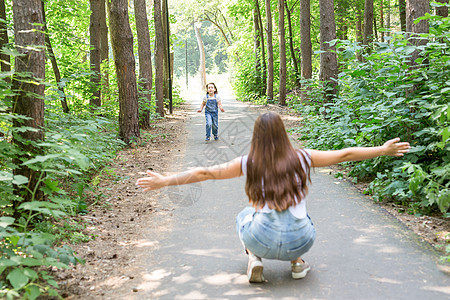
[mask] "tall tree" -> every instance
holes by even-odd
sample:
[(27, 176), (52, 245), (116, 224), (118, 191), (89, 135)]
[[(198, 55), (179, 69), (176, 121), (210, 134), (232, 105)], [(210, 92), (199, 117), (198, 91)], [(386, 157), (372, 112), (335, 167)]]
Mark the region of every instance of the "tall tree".
[(265, 95), (267, 87), (267, 72), (266, 74), (267, 69), (266, 58), (265, 47), (264, 30), (261, 13), (260, 9), (259, 2), (258, 0), (255, 0), (258, 8), (258, 14), (259, 24), (260, 32), (259, 30), (261, 45), (261, 56), (262, 60), (261, 64), (262, 82), (261, 91), (261, 95)]
[[(17, 167), (14, 171), (14, 175), (22, 175), (28, 179), (28, 187), (31, 191), (36, 189), (39, 183), (37, 173), (26, 166), (21, 164), (31, 158), (40, 151), (35, 142), (44, 140), (44, 86), (43, 81), (45, 77), (45, 54), (43, 50), (45, 43), (44, 31), (42, 25), (44, 22), (41, 0), (14, 0), (13, 5), (14, 33), (16, 49), (20, 55), (15, 57), (15, 75), (13, 79), (13, 88), (16, 92), (14, 99), (12, 112), (29, 118), (20, 123), (16, 118), (13, 124), (14, 127), (25, 126), (36, 130), (27, 130), (14, 133), (13, 138), (13, 143), (17, 145), (22, 150), (20, 157), (15, 158), (13, 162)], [(24, 200), (28, 201), (32, 200), (32, 193), (27, 192), (16, 187), (15, 194), (24, 194)], [(42, 194), (37, 188), (37, 193), (34, 200), (41, 200)]]
[(200, 54), (199, 72), (200, 74), (202, 89), (206, 91), (206, 63), (205, 58), (206, 60), (204, 45), (201, 35), (200, 31), (201, 23), (195, 23), (194, 25), (194, 29), (198, 46)]
[(138, 111), (138, 99), (136, 78), (135, 69), (135, 60), (133, 50), (133, 37), (129, 22), (127, 0), (111, 0), (110, 17), (110, 21), (111, 38), (118, 84), (119, 94), (119, 136), (127, 145), (135, 139), (140, 137)]
[(398, 0), (399, 14), (401, 29), (403, 32), (407, 31), (406, 24), (406, 0)]
[(261, 75), (261, 80), (260, 89), (259, 94), (261, 95), (265, 95), (266, 91), (266, 67), (267, 69), (265, 58), (265, 51), (264, 36), (262, 20), (260, 9), (259, 1), (255, 0), (255, 8), (257, 23), (259, 24), (255, 24), (255, 29), (258, 37), (258, 53), (259, 67), (260, 71), (257, 73)]
[[(428, 20), (422, 20), (416, 24), (414, 21), (418, 18), (423, 16), (427, 13), (429, 13), (429, 0), (407, 0), (406, 5), (406, 30), (408, 33), (412, 33), (408, 41), (415, 46), (426, 45), (428, 40), (419, 38), (417, 36), (422, 33), (429, 33), (429, 24)], [(419, 56), (419, 51), (415, 50), (411, 55), (411, 60), (410, 64), (415, 66), (415, 61)]]
[(258, 13), (259, 7), (255, 7), (253, 10), (254, 35), (254, 42), (255, 64), (255, 85), (259, 92), (259, 89), (261, 85), (261, 61), (260, 54), (261, 56), (260, 50), (261, 44), (260, 39), (260, 35), (259, 33), (261, 30), (259, 26), (260, 25), (258, 17)]
[(109, 52), (108, 33), (108, 29), (106, 19), (106, 7), (105, 2), (110, 0), (100, 0), (99, 23), (100, 21), (100, 42), (101, 62), (103, 67), (105, 67), (105, 70), (101, 70), (101, 75), (102, 89), (101, 96), (105, 101), (107, 96), (107, 92), (109, 89), (109, 72), (108, 68), (109, 60)]
[(300, 76), (297, 59), (295, 53), (293, 37), (293, 30), (292, 25), (291, 14), (293, 11), (297, 3), (297, 1), (293, 4), (291, 8), (289, 8), (286, 0), (284, 2), (286, 11), (286, 15), (288, 22), (289, 42), (289, 48), (290, 50), (292, 63), (294, 68), (295, 76), (295, 82), (297, 87), (301, 86), (300, 85)]
[(279, 40), (279, 55), (280, 59), (279, 74), (279, 101), (278, 99), (280, 105), (286, 105), (286, 73), (287, 75), (286, 66), (286, 52), (285, 29), (285, 22), (284, 17), (285, 19), (284, 8), (284, 0), (278, 0), (278, 6), (279, 18), (278, 22)]
[(152, 75), (151, 49), (148, 22), (146, 8), (146, 0), (135, 0), (134, 5), (136, 20), (136, 24), (138, 44), (139, 66), (139, 74), (140, 82), (143, 94), (142, 97), (146, 99), (146, 105), (144, 105), (145, 109), (140, 113), (140, 123), (142, 128), (149, 128), (150, 124), (150, 112), (149, 108), (151, 103)]
[(374, 22), (373, 7), (373, 0), (365, 0), (364, 15), (364, 29), (363, 44), (366, 45), (370, 45), (373, 40), (373, 26)]
[(166, 22), (169, 13), (167, 0), (162, 0), (161, 4), (162, 6), (161, 13), (161, 17), (163, 32), (163, 48), (164, 46), (163, 55), (163, 61), (164, 79), (164, 98), (167, 99), (169, 98), (169, 89), (170, 71), (169, 67), (170, 63), (169, 50), (170, 46), (169, 41), (166, 37), (170, 35), (170, 28)]
[(59, 94), (60, 100), (63, 110), (65, 113), (69, 113), (69, 108), (67, 103), (66, 96), (63, 86), (61, 83), (61, 77), (60, 72), (52, 46), (46, 23), (45, 10), (44, 1), (42, 1), (42, 8), (44, 25), (45, 37), (45, 41), (46, 47), (48, 54), (48, 56), (51, 62), (53, 71), (54, 73), (56, 83), (58, 87)]
[(164, 82), (164, 52), (164, 39), (162, 26), (161, 9), (161, 0), (154, 0), (154, 15), (155, 37), (155, 91), (157, 104), (156, 111), (158, 113), (163, 117), (164, 115), (164, 90), (163, 86)]
[(101, 0), (90, 0), (90, 8), (91, 12), (90, 19), (90, 29), (89, 27), (90, 35), (90, 68), (92, 73), (91, 76), (91, 86), (92, 96), (90, 100), (90, 105), (95, 106), (101, 106), (101, 91), (100, 87), (101, 77), (100, 62), (101, 64), (100, 41), (100, 4)]
[(319, 0), (320, 14), (320, 50), (322, 51), (320, 55), (320, 80), (325, 83), (325, 97), (328, 102), (333, 99), (337, 92), (337, 82), (338, 66), (335, 46), (331, 46), (329, 42), (336, 39), (336, 31), (334, 11), (334, 0)]
[[(10, 55), (6, 54), (1, 51), (9, 42), (8, 38), (7, 23), (6, 13), (5, 0), (0, 0), (0, 55), (0, 62), (1, 72), (8, 72), (11, 70), (10, 61)], [(6, 78), (7, 82), (9, 82), (10, 81), (9, 77)]]
[(267, 90), (266, 94), (268, 99), (271, 100), (273, 99), (273, 94), (274, 72), (274, 64), (273, 41), (273, 30), (272, 21), (271, 4), (270, 0), (265, 0), (266, 19), (267, 25), (266, 31), (267, 33), (267, 71)]
[[(310, 4), (310, 0), (301, 0), (300, 4), (300, 8), (301, 16), (300, 14), (301, 38), (301, 51), (302, 55), (301, 60), (301, 72), (302, 78), (307, 79), (312, 79), (312, 54), (311, 31)], [(302, 89), (301, 97), (304, 101), (307, 97), (307, 92)]]

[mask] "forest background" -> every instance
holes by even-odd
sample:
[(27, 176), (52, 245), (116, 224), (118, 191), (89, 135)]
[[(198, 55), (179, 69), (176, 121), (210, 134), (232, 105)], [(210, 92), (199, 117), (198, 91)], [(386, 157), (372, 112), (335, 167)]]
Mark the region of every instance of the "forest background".
[[(303, 116), (304, 123), (291, 130), (300, 133), (309, 147), (320, 149), (338, 149), (355, 145), (372, 146), (396, 136), (412, 144), (411, 152), (402, 159), (378, 158), (374, 160), (342, 164), (354, 182), (364, 181), (369, 183), (366, 191), (378, 201), (392, 201), (406, 206), (411, 214), (438, 214), (445, 219), (449, 217), (450, 138), (449, 73), (450, 22), (448, 16), (448, 1), (408, 0), (266, 0), (262, 2), (255, 0), (172, 0), (168, 1), (122, 0), (61, 1), (57, 0), (0, 0), (0, 86), (0, 296), (8, 299), (21, 298), (35, 299), (40, 295), (58, 296), (58, 287), (50, 271), (55, 268), (67, 268), (80, 262), (64, 241), (81, 242), (91, 239), (79, 230), (83, 225), (70, 218), (89, 210), (86, 192), (94, 192), (107, 166), (124, 147), (138, 147), (153, 138), (146, 130), (181, 102), (180, 89), (198, 75), (201, 80), (200, 90), (205, 86), (207, 74), (228, 74), (238, 99), (263, 105), (271, 103), (288, 106)], [(444, 246), (443, 260), (449, 260), (450, 245)]]

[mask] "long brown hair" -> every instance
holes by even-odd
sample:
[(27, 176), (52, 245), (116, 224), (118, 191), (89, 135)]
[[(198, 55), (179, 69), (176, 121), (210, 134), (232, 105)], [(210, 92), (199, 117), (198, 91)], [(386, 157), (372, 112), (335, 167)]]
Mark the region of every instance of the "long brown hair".
[(309, 165), (306, 160), (306, 153), (303, 151), (298, 152), (293, 147), (290, 142), (283, 123), (279, 115), (273, 112), (269, 112), (259, 116), (255, 122), (249, 155), (247, 163), (247, 174), (245, 190), (251, 204), (256, 208), (261, 208), (266, 204), (272, 209), (282, 211), (296, 204), (296, 197), (298, 204), (308, 192), (307, 182), (310, 181), (310, 174)]

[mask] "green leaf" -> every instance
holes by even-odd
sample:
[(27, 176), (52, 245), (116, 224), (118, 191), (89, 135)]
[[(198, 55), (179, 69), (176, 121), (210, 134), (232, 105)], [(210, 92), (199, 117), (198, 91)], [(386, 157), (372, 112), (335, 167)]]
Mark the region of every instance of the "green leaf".
[(26, 289), (26, 293), (27, 299), (33, 300), (36, 299), (42, 294), (38, 286), (33, 284), (33, 285), (28, 286)]
[(14, 218), (10, 217), (0, 217), (0, 227), (6, 228), (8, 226), (13, 224), (15, 220)]
[(22, 164), (23, 165), (28, 165), (33, 164), (39, 162), (44, 162), (50, 159), (52, 159), (57, 158), (62, 156), (62, 154), (48, 154), (50, 155), (41, 156), (37, 156), (33, 159), (27, 161)]
[(13, 261), (9, 259), (1, 258), (0, 261), (0, 267), (7, 267), (16, 266), (18, 265), (17, 262)]
[(22, 288), (29, 282), (29, 278), (25, 275), (21, 269), (16, 269), (18, 268), (14, 269), (8, 274), (6, 278), (7, 278), (13, 287), (13, 288), (17, 290)]
[(20, 185), (27, 184), (28, 182), (28, 178), (24, 176), (20, 175), (15, 175), (12, 182), (14, 183), (12, 184)]
[(44, 263), (43, 262), (34, 258), (29, 257), (25, 257), (17, 256), (10, 259), (21, 265), (33, 267), (34, 266), (40, 266)]
[(37, 280), (38, 278), (39, 277), (37, 272), (32, 269), (28, 268), (25, 268), (24, 267), (23, 272), (26, 276), (32, 280)]

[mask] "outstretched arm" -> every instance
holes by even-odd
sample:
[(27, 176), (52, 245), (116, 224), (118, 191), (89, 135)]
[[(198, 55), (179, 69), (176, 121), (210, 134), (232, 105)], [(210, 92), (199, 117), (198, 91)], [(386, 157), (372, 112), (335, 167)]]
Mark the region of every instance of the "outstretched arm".
[(384, 143), (384, 146), (372, 147), (358, 147), (348, 148), (340, 150), (328, 151), (311, 150), (311, 155), (312, 167), (323, 167), (346, 161), (357, 161), (374, 158), (380, 156), (386, 155), (387, 156), (395, 156), (399, 157), (404, 155), (405, 153), (409, 152), (410, 146), (408, 142), (400, 142), (400, 138), (395, 138)]
[(136, 185), (142, 188), (146, 191), (159, 189), (166, 186), (188, 184), (213, 179), (228, 179), (238, 177), (242, 175), (241, 168), (241, 158), (239, 157), (231, 161), (226, 163), (209, 167), (199, 167), (183, 172), (168, 176), (164, 176), (158, 173), (150, 171), (147, 171), (148, 177), (141, 178), (137, 180)]

